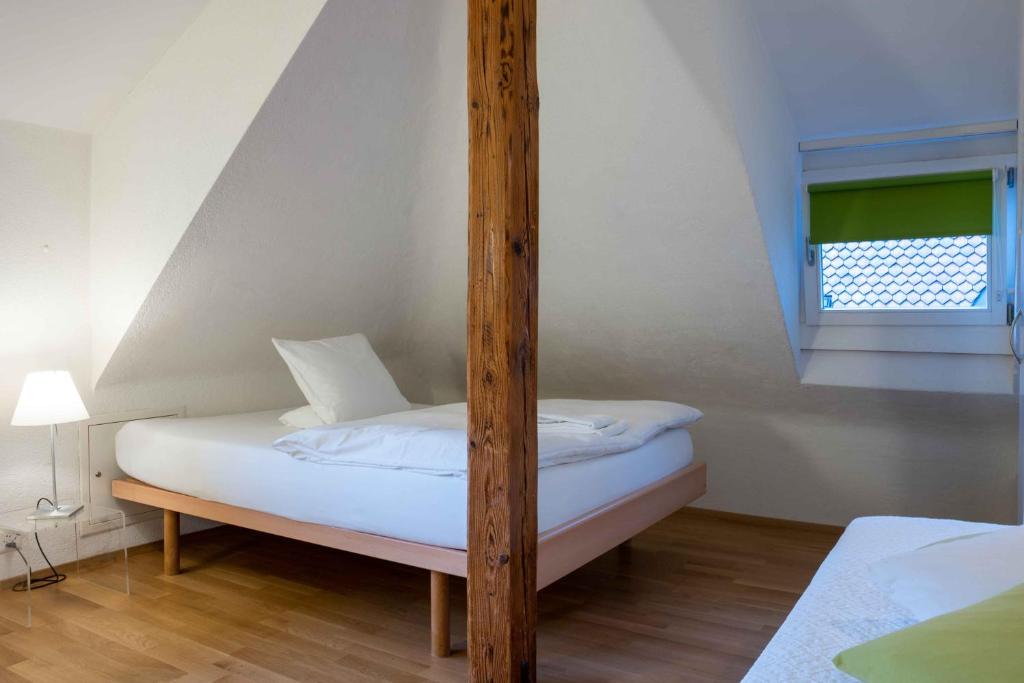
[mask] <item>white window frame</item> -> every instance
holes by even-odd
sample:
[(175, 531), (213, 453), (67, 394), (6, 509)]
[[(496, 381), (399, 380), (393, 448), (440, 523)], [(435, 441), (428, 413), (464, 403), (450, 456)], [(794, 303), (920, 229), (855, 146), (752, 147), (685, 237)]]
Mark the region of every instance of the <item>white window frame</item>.
[[(868, 326), (917, 326), (1005, 325), (1008, 294), (1006, 290), (1007, 242), (1006, 209), (1006, 170), (1016, 165), (1016, 155), (1004, 154), (952, 159), (806, 171), (802, 180), (802, 244), (814, 252), (814, 264), (808, 263), (807, 254), (803, 255), (802, 281), (804, 324), (810, 326), (849, 325)], [(942, 173), (974, 170), (993, 170), (993, 230), (989, 242), (987, 283), (988, 307), (984, 309), (932, 310), (891, 310), (871, 311), (849, 310), (825, 310), (821, 309), (820, 245), (809, 245), (810, 227), (810, 201), (807, 187), (811, 184)]]

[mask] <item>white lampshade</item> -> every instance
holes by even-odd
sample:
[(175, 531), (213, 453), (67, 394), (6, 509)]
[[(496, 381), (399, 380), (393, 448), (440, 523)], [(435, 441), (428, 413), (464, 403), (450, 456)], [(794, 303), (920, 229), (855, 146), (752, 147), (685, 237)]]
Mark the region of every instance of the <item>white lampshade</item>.
[(83, 420), (90, 417), (68, 371), (42, 371), (29, 373), (26, 377), (11, 421), (11, 426), (36, 426), (58, 424)]

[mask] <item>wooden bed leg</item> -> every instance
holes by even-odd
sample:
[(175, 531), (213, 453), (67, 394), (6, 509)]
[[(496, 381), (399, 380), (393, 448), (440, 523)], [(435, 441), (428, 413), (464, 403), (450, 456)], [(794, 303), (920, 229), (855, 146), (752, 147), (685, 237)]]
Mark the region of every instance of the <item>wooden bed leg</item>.
[(164, 561), (164, 575), (174, 575), (180, 573), (180, 512), (164, 509), (164, 534), (163, 539)]
[(436, 571), (430, 571), (431, 634), (431, 647), (432, 655), (436, 657), (448, 657), (450, 653), (450, 614), (449, 575)]

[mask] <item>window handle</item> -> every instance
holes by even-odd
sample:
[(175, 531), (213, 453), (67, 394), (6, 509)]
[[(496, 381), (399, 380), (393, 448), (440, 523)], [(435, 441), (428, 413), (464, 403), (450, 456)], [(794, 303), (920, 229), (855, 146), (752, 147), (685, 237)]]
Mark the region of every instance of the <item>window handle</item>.
[(1021, 364), (1023, 359), (1019, 354), (1017, 348), (1017, 337), (1016, 333), (1018, 324), (1024, 314), (1024, 309), (1017, 311), (1009, 330), (1009, 343), (1010, 349), (1018, 364)]

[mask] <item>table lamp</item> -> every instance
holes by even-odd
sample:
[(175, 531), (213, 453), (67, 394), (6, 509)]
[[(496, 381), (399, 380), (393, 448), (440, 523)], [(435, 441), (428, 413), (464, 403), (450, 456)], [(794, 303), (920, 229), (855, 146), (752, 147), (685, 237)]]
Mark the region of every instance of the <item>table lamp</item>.
[(56, 425), (88, 419), (89, 415), (82, 401), (69, 372), (65, 371), (30, 372), (26, 377), (11, 421), (11, 426), (37, 426), (50, 425), (50, 450), (53, 489), (51, 505), (37, 505), (37, 510), (29, 519), (46, 519), (70, 517), (83, 507), (79, 504), (69, 505), (59, 505), (57, 495), (55, 443), (56, 439)]

